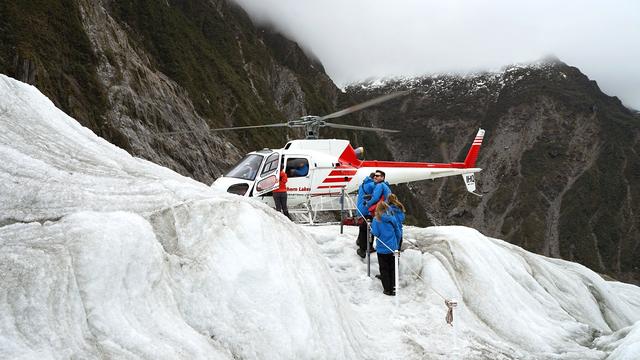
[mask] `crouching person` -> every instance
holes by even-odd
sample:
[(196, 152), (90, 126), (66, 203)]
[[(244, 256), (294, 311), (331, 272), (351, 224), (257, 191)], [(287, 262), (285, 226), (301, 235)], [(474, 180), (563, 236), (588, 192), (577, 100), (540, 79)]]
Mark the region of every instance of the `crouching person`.
[(376, 248), (379, 266), (380, 275), (385, 295), (395, 296), (395, 273), (394, 253), (398, 248), (398, 244), (400, 236), (399, 227), (396, 219), (393, 215), (389, 213), (389, 207), (385, 202), (381, 202), (377, 205), (371, 227), (372, 234), (377, 237)]

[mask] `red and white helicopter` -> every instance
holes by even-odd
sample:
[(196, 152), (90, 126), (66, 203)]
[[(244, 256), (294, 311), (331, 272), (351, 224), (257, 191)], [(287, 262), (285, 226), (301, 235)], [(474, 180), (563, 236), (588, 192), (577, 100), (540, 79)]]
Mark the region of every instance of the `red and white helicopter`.
[(211, 186), (223, 191), (249, 197), (253, 197), (274, 206), (270, 192), (278, 187), (280, 171), (283, 167), (288, 176), (287, 189), (289, 206), (294, 207), (316, 197), (340, 197), (343, 190), (347, 194), (355, 192), (365, 177), (376, 170), (383, 170), (386, 174), (386, 180), (390, 185), (457, 175), (462, 176), (468, 191), (477, 196), (474, 174), (482, 170), (475, 166), (485, 131), (479, 128), (464, 162), (441, 163), (362, 160), (363, 148), (352, 148), (348, 140), (330, 139), (318, 139), (319, 128), (326, 127), (385, 132), (397, 132), (397, 130), (380, 129), (330, 123), (324, 120), (339, 117), (405, 94), (405, 91), (380, 97), (325, 116), (306, 116), (286, 123), (217, 129), (213, 130), (231, 130), (266, 127), (305, 127), (306, 139), (289, 141), (282, 149), (265, 149), (249, 153), (226, 174), (215, 181)]

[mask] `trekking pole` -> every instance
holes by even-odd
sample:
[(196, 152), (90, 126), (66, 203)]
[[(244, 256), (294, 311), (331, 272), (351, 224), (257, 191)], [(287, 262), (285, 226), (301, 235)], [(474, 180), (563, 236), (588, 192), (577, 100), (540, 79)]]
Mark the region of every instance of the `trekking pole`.
[(395, 251), (394, 252), (394, 260), (395, 264), (394, 265), (395, 269), (394, 274), (395, 279), (394, 283), (395, 283), (394, 289), (395, 293), (395, 304), (397, 308), (399, 305), (398, 295), (399, 283), (399, 251), (397, 250)]
[(341, 210), (340, 215), (341, 213), (341, 219), (340, 234), (343, 234), (344, 218), (344, 208), (345, 192), (344, 188), (342, 188), (341, 193)]
[(366, 241), (367, 245), (366, 249), (367, 263), (367, 276), (370, 277), (370, 269), (371, 265), (370, 254), (370, 239), (371, 235), (370, 231), (370, 227), (366, 218), (364, 220), (367, 224), (367, 234)]
[(349, 198), (351, 202), (351, 206), (352, 204), (358, 212), (359, 215), (367, 225), (367, 231), (366, 236), (367, 248), (366, 252), (367, 264), (367, 276), (371, 278), (370, 269), (370, 247), (371, 243), (369, 240), (371, 239), (371, 235), (370, 231), (371, 229), (371, 225), (367, 220), (367, 219), (353, 202), (350, 198)]

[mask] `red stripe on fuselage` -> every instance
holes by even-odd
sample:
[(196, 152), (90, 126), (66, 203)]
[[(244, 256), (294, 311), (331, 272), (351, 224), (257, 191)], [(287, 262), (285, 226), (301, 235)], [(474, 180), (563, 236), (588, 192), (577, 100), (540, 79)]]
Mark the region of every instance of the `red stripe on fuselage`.
[(353, 178), (349, 177), (340, 177), (338, 178), (327, 178), (323, 180), (323, 183), (329, 183), (344, 182), (348, 182)]
[(356, 174), (357, 172), (357, 170), (334, 170), (327, 176), (338, 176), (343, 175), (343, 176), (347, 175), (348, 176), (352, 176)]
[(322, 189), (339, 188), (343, 188), (347, 185), (334, 185), (332, 186), (318, 186), (318, 189)]

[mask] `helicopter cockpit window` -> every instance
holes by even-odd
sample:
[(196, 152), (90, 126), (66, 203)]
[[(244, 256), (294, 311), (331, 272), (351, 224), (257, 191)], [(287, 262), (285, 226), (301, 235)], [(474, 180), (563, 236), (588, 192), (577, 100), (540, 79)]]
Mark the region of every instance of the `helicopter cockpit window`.
[(263, 159), (263, 156), (255, 154), (250, 154), (244, 158), (231, 170), (224, 176), (229, 177), (239, 178), (245, 180), (254, 180), (257, 174)]
[(270, 155), (269, 155), (266, 160), (261, 174), (261, 178), (268, 174), (274, 172), (278, 169), (278, 165), (279, 155), (278, 153), (274, 153)]
[(309, 169), (309, 164), (307, 159), (303, 158), (291, 158), (287, 160), (286, 172), (288, 176), (292, 178), (295, 177), (303, 177), (308, 175)]

